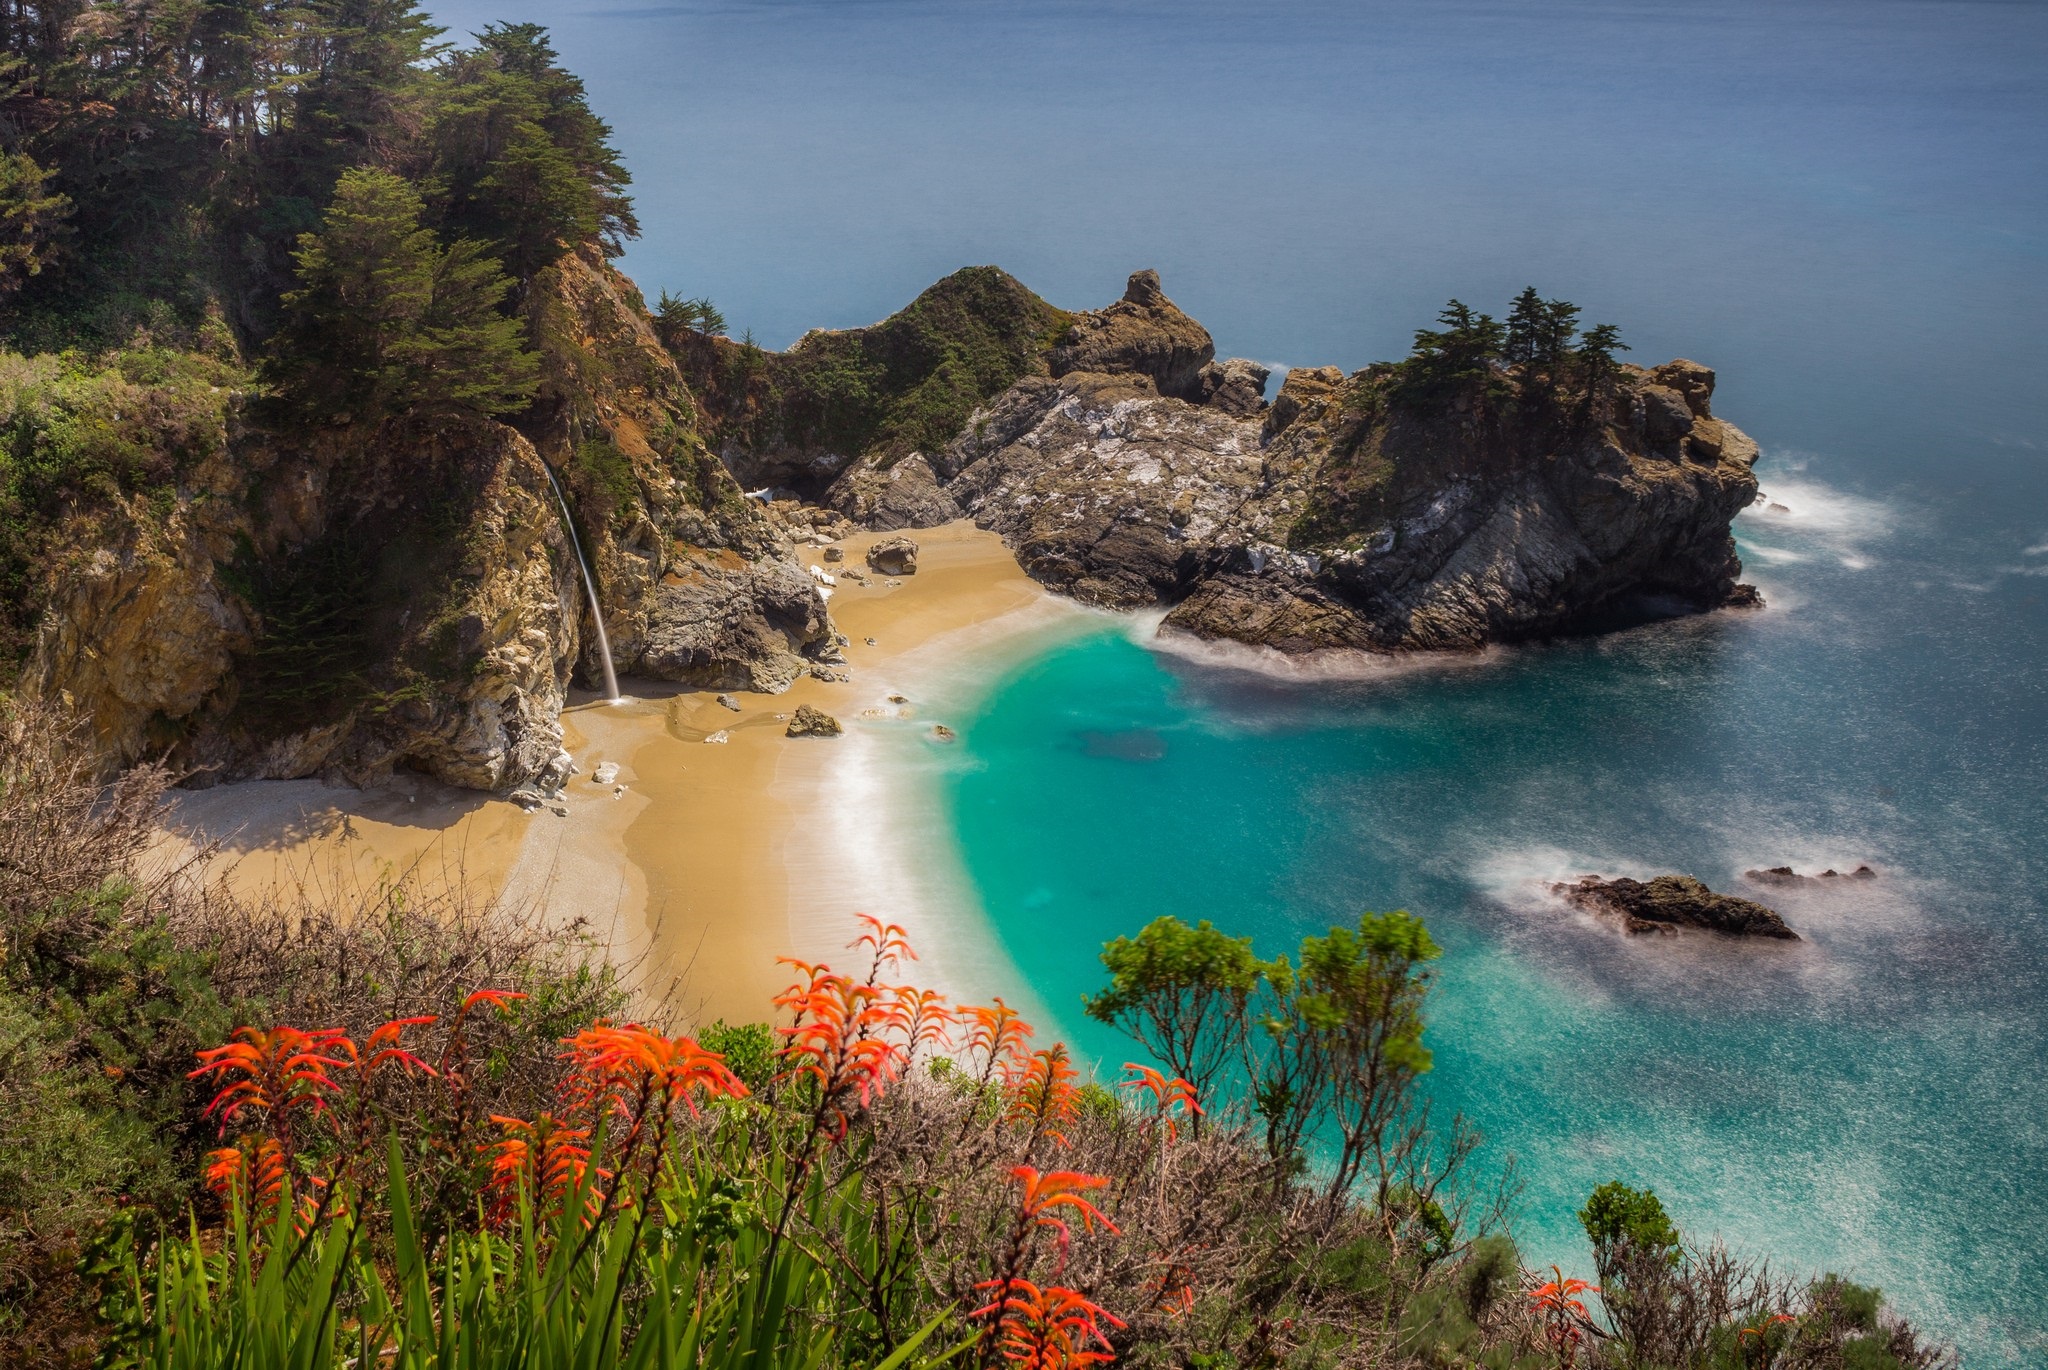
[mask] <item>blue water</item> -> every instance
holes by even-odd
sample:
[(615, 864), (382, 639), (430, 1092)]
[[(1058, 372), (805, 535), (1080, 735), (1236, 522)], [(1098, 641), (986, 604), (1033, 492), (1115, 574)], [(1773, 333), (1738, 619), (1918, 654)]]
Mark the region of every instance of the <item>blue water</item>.
[[(1272, 949), (1365, 905), (1423, 913), (1448, 949), (1434, 1011), (1438, 1097), (1473, 1114), (1529, 1182), (1520, 1227), (1531, 1252), (1583, 1263), (1567, 1213), (1592, 1184), (1615, 1175), (1654, 1185), (1684, 1222), (1803, 1269), (1837, 1267), (1876, 1281), (1986, 1366), (2048, 1360), (2048, 929), (2041, 886), (2048, 821), (2048, 386), (2041, 382), (2040, 320), (2048, 317), (2048, 5), (1947, 0), (1581, 0), (1223, 3), (1218, 0), (460, 0), (431, 7), (458, 32), (497, 18), (545, 22), (619, 134), (647, 232), (624, 263), (646, 289), (708, 295), (764, 344), (879, 318), (958, 265), (995, 261), (1065, 307), (1104, 303), (1143, 265), (1235, 355), (1351, 367), (1394, 355), (1449, 295), (1496, 308), (1528, 282), (1621, 325), (1641, 361), (1688, 355), (1720, 369), (1716, 406), (1765, 445), (1764, 485), (1792, 514), (1744, 516), (1744, 556), (1775, 606), (1375, 682), (1283, 684), (1153, 654), (1115, 628), (1030, 663), (969, 720), (952, 797), (968, 872), (1023, 972), (1056, 1008), (1093, 983), (1095, 944), (1166, 910), (1243, 927)], [(1539, 881), (1586, 870), (1688, 870), (1725, 886), (1750, 865), (1872, 862), (1877, 885), (1783, 902), (1808, 942), (1792, 949), (1630, 945), (1545, 903)]]
[[(1527, 1186), (1516, 1230), (1530, 1256), (1587, 1264), (1571, 1211), (1606, 1178), (1654, 1187), (1681, 1223), (1796, 1270), (1838, 1269), (1877, 1284), (1989, 1365), (2048, 1351), (2048, 1079), (2048, 920), (2039, 891), (2048, 826), (2048, 707), (2037, 672), (2015, 668), (2012, 610), (2026, 592), (1960, 593), (1945, 511), (1893, 509), (1843, 497), (1808, 472), (1766, 471), (1765, 489), (1794, 515), (1743, 518), (1745, 551), (1780, 558), (1760, 579), (1778, 609), (1724, 614), (1367, 682), (1284, 683), (1159, 655), (1112, 627), (1032, 663), (1004, 684), (963, 731), (974, 764), (958, 772), (952, 796), (970, 872), (1011, 954), (1082, 1046), (1113, 1065), (1132, 1049), (1073, 1010), (1080, 993), (1101, 983), (1091, 950), (1162, 912), (1255, 934), (1267, 955), (1368, 908), (1419, 911), (1447, 949), (1431, 1011), (1435, 1100), (1471, 1115), (1488, 1137), (1482, 1169), (1515, 1155)], [(1628, 939), (1547, 899), (1543, 884), (1581, 874), (1686, 871), (1736, 891), (1744, 869), (1789, 863), (1808, 873), (1868, 862), (1880, 880), (1769, 898), (1808, 940), (1796, 947)]]

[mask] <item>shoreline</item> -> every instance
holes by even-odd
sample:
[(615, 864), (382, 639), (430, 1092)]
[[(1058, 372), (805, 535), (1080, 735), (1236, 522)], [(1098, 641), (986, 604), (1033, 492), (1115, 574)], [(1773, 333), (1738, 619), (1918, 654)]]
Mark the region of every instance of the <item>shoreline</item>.
[[(247, 782), (176, 794), (161, 852), (174, 861), (211, 839), (221, 846), (209, 868), (243, 896), (304, 891), (320, 895), (415, 875), (458, 882), (566, 928), (579, 919), (637, 990), (691, 1022), (767, 1020), (788, 976), (776, 957), (841, 958), (857, 911), (904, 923), (921, 954), (918, 983), (973, 999), (1000, 993), (1023, 1009), (1035, 998), (986, 928), (960, 862), (937, 783), (960, 745), (933, 737), (933, 724), (953, 725), (1015, 663), (1103, 621), (1103, 615), (1055, 596), (1027, 577), (999, 538), (964, 521), (912, 534), (920, 548), (916, 574), (893, 578), (866, 571), (864, 550), (889, 534), (863, 533), (844, 539), (845, 561), (824, 563), (823, 548), (799, 548), (801, 560), (831, 573), (834, 626), (849, 639), (844, 683), (803, 677), (780, 696), (731, 691), (737, 712), (719, 703), (719, 692), (628, 678), (620, 705), (575, 690), (563, 712), (564, 743), (579, 769), (557, 801), (529, 812), (498, 798), (409, 774), (364, 791), (312, 780)], [(785, 719), (806, 703), (837, 717), (846, 729), (839, 738), (786, 738)], [(598, 765), (619, 766), (612, 784), (593, 782)], [(849, 567), (870, 577), (868, 586), (838, 574)]]

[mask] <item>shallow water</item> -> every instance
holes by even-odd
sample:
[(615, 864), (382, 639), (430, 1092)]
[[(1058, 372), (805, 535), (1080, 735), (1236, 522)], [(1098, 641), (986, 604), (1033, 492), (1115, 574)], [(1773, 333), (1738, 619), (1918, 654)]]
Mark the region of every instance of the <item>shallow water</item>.
[[(1031, 984), (1108, 1061), (1123, 1051), (1075, 1021), (1097, 942), (1167, 910), (1244, 927), (1274, 949), (1361, 906), (1410, 906), (1444, 941), (1434, 1087), (1521, 1159), (1530, 1253), (1584, 1265), (1568, 1211), (1594, 1183), (1615, 1175), (1655, 1186), (1683, 1221), (1803, 1268), (1834, 1266), (1879, 1282), (1986, 1366), (2048, 1359), (2048, 942), (2041, 891), (2048, 801), (2048, 389), (2039, 382), (2039, 321), (2048, 315), (2048, 6), (1992, 0), (1433, 0), (1425, 2), (1126, 0), (444, 0), (431, 8), (458, 33), (497, 18), (544, 22), (619, 134), (647, 230), (624, 264), (647, 290), (707, 295), (766, 344), (878, 319), (957, 266), (995, 261), (1063, 307), (1099, 305), (1146, 265), (1231, 355), (1351, 367), (1398, 354), (1448, 295), (1497, 309), (1527, 282), (1621, 325), (1640, 362), (1690, 355), (1720, 370), (1716, 407), (1763, 442), (1766, 491), (1790, 512), (1744, 515), (1743, 557), (1773, 606), (1397, 675), (1276, 681), (1142, 647), (1127, 624), (1054, 649), (995, 690), (942, 770), (970, 880)], [(1727, 888), (1750, 866), (1868, 862), (1884, 872), (1876, 885), (1779, 901), (1808, 941), (1792, 949), (1632, 944), (1550, 906), (1539, 883), (1585, 871), (1688, 870)]]

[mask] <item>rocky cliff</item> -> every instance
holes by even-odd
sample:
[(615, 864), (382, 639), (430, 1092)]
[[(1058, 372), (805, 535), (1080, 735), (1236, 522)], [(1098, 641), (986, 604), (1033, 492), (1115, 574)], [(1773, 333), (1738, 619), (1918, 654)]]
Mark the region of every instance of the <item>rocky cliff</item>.
[(568, 505), (593, 565), (617, 670), (707, 686), (777, 690), (836, 649), (822, 598), (790, 554), (789, 538), (703, 446), (690, 396), (632, 286), (593, 253), (568, 258), (542, 275), (530, 303), (545, 376), (540, 399), (516, 427), (477, 417), (445, 417), (289, 439), (255, 424), (245, 395), (217, 393), (218, 440), (149, 491), (80, 503), (55, 533), (36, 588), (41, 618), (21, 678), (25, 692), (64, 700), (88, 714), (110, 765), (161, 756), (206, 780), (331, 774), (365, 783), (404, 765), (482, 790), (559, 780), (565, 767), (559, 715), (573, 670), (596, 677), (595, 639), (562, 511)]
[(1116, 305), (1075, 318), (1036, 367), (976, 411), (947, 445), (889, 462), (866, 456), (842, 468), (826, 498), (876, 527), (905, 523), (868, 494), (912, 478), (931, 522), (958, 509), (1005, 536), (1031, 575), (1059, 590), (1108, 607), (1170, 606), (1166, 629), (1282, 649), (1445, 650), (1566, 633), (1755, 600), (1739, 576), (1729, 522), (1755, 497), (1754, 443), (1711, 411), (1714, 372), (1685, 360), (1648, 370), (1615, 366), (1578, 386), (1500, 366), (1424, 389), (1397, 363), (1346, 375), (1332, 367), (1292, 371), (1270, 405), (1263, 399), (1267, 370), (1243, 359), (1215, 363), (1209, 334), (1167, 300), (1154, 273), (1139, 272)]

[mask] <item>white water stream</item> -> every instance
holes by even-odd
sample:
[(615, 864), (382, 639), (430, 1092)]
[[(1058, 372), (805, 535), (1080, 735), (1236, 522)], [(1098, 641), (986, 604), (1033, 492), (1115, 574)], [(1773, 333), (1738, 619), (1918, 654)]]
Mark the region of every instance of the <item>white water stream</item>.
[(610, 652), (608, 638), (591, 570), (581, 544), (562, 488), (552, 469), (544, 460), (542, 465), (556, 494), (562, 517), (579, 565), (597, 638), (607, 701), (615, 703), (622, 701)]

